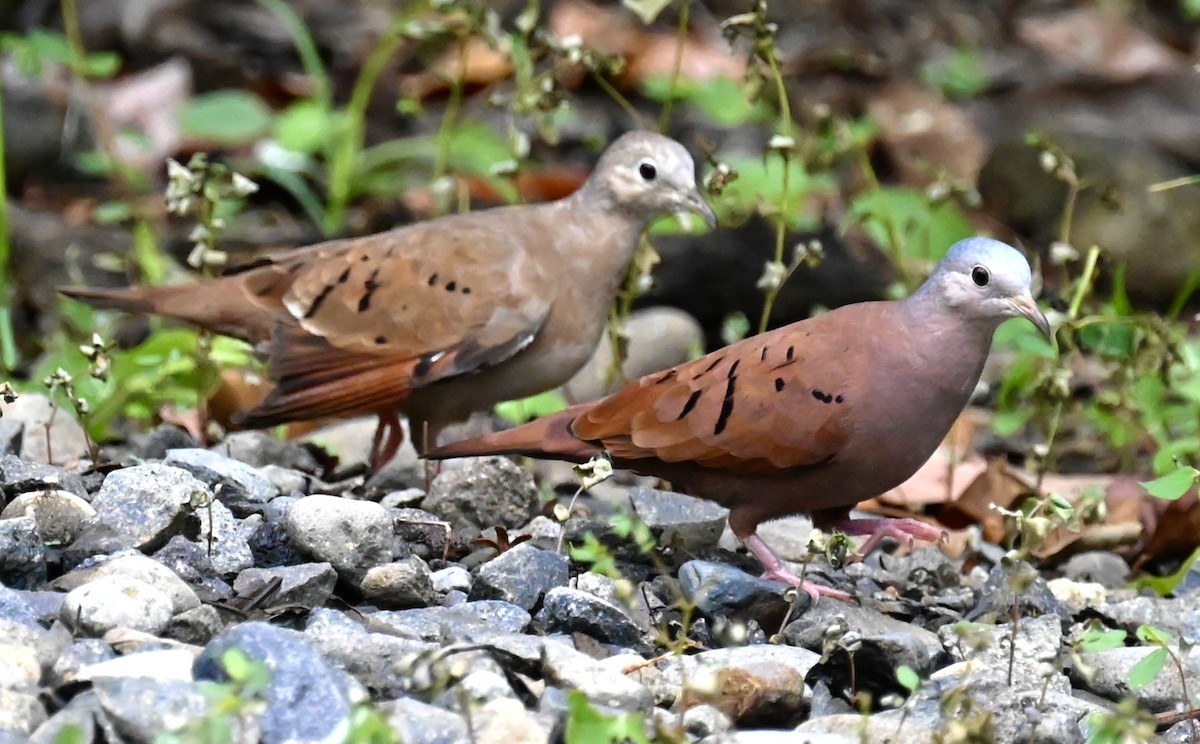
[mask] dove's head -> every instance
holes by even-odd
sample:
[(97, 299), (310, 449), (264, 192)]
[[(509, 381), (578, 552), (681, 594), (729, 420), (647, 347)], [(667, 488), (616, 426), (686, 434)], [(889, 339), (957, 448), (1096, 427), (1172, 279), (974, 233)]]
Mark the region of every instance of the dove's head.
[(936, 299), (940, 305), (949, 308), (957, 315), (983, 320), (993, 320), (998, 323), (1010, 317), (1028, 318), (1045, 336), (1050, 334), (1049, 323), (1036, 304), (1031, 292), (1032, 276), (1029, 262), (1018, 250), (1007, 244), (990, 238), (976, 237), (960, 241), (950, 248), (946, 256), (938, 265), (918, 294)]
[(639, 221), (646, 222), (664, 214), (699, 213), (710, 227), (716, 226), (716, 216), (697, 188), (694, 160), (686, 149), (673, 139), (649, 131), (633, 131), (621, 136), (605, 150), (587, 186), (605, 195), (616, 209), (631, 215)]

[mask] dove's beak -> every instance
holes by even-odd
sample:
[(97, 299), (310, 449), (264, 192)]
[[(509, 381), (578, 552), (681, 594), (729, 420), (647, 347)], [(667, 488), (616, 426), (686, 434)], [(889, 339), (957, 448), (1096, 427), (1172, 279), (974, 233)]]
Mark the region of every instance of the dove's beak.
[(1026, 293), (1010, 300), (1018, 315), (1031, 321), (1040, 332), (1048, 338), (1051, 334), (1051, 328), (1048, 320), (1038, 307), (1031, 294)]
[(689, 212), (700, 214), (709, 228), (716, 228), (718, 223), (717, 218), (711, 207), (703, 197), (697, 192), (692, 192), (685, 197), (682, 201), (681, 208)]

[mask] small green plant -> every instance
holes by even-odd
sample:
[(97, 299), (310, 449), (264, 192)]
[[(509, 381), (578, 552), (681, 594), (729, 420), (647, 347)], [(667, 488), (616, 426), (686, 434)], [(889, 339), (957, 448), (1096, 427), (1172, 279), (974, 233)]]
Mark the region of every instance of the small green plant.
[(639, 713), (626, 713), (607, 715), (594, 708), (584, 694), (578, 691), (570, 691), (568, 695), (568, 706), (564, 738), (565, 744), (620, 744), (628, 742), (634, 744), (652, 744), (646, 733), (646, 727), (643, 715)]
[(1124, 698), (1118, 702), (1116, 710), (1090, 714), (1085, 721), (1089, 730), (1087, 744), (1148, 744), (1159, 739), (1156, 734), (1156, 723), (1153, 715), (1142, 709), (1133, 698)]
[(231, 648), (222, 654), (220, 663), (229, 679), (225, 682), (201, 682), (201, 692), (210, 700), (210, 707), (206, 714), (185, 724), (177, 731), (160, 733), (155, 740), (155, 744), (224, 744), (245, 739), (243, 732), (252, 727), (251, 720), (265, 708), (264, 696), (271, 677), (270, 671), (264, 663), (250, 659), (241, 649)]
[(983, 70), (981, 56), (977, 48), (965, 46), (957, 49), (943, 59), (926, 63), (920, 70), (922, 80), (931, 87), (940, 91), (947, 99), (957, 101), (966, 100), (974, 97), (985, 90), (989, 82)]

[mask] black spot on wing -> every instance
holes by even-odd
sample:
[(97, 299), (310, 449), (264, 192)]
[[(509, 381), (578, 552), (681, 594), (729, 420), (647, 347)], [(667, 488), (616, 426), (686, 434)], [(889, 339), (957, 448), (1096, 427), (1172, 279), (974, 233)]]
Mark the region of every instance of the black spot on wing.
[(378, 266), (368, 277), (364, 284), (364, 294), (359, 298), (358, 308), (358, 312), (364, 312), (369, 309), (372, 297), (374, 293), (380, 286), (377, 280), (380, 269)]
[(325, 301), (336, 286), (344, 284), (348, 279), (351, 272), (351, 268), (347, 267), (332, 284), (327, 284), (315, 298), (304, 314), (305, 319), (313, 317)]
[(785, 381), (781, 378), (776, 377), (774, 381), (775, 390), (778, 392), (782, 391), (785, 387)]
[[(821, 391), (817, 389), (812, 389), (812, 396), (817, 400), (823, 403), (827, 404), (834, 402), (835, 398), (832, 394)], [(839, 394), (837, 397), (837, 402), (842, 402), (842, 398)]]
[(686, 403), (676, 420), (681, 420), (689, 414), (695, 407), (703, 391), (697, 390), (692, 393)]
[(728, 379), (727, 386), (721, 409), (714, 430), (714, 435), (718, 435), (725, 429), (733, 410), (735, 388), (737, 377), (731, 375)]
[(789, 346), (786, 353), (786, 360), (791, 362), (794, 358), (795, 351), (794, 346)]
[(670, 369), (655, 379), (654, 384), (661, 384), (669, 381), (675, 377), (677, 373), (677, 369)]

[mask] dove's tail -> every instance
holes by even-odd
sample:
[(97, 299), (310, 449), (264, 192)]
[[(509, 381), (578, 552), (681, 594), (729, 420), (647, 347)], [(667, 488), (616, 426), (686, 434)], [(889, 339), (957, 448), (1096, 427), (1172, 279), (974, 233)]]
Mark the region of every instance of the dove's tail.
[(489, 455), (523, 455), (541, 458), (558, 459), (574, 462), (585, 462), (602, 451), (597, 444), (580, 439), (571, 432), (571, 423), (589, 404), (581, 404), (511, 429), (464, 440), (431, 449), (423, 457), (434, 459)]
[(86, 303), (100, 309), (110, 309), (133, 313), (159, 313), (158, 304), (146, 289), (138, 287), (119, 289), (102, 289), (83, 287), (60, 287), (59, 292), (66, 296)]
[(254, 303), (240, 287), (224, 285), (225, 277), (206, 281), (160, 286), (139, 286), (117, 289), (106, 289), (82, 287), (62, 287), (58, 289), (64, 295), (98, 308), (141, 314), (154, 314), (187, 322), (227, 335), (251, 342), (261, 341), (269, 335), (270, 318), (263, 306)]

